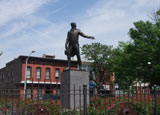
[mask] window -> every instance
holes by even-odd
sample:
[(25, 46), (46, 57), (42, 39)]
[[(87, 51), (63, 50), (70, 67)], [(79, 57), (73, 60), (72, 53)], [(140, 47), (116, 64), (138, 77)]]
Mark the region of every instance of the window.
[(8, 70), (7, 75), (8, 79), (10, 76), (10, 72)]
[(14, 80), (14, 71), (12, 69), (11, 74), (12, 80)]
[(46, 79), (50, 79), (50, 68), (46, 68)]
[(42, 89), (37, 89), (37, 97), (40, 97), (38, 98), (42, 97)]
[(27, 78), (31, 78), (31, 67), (27, 67), (26, 79)]
[(103, 87), (104, 89), (109, 91), (110, 89), (110, 85), (103, 85)]
[(28, 89), (26, 90), (27, 98), (31, 98), (32, 94), (32, 90), (30, 89)]
[(56, 69), (55, 72), (55, 78), (58, 79), (59, 79), (60, 69)]
[(5, 77), (3, 73), (2, 75), (2, 80), (4, 80), (4, 76)]
[(37, 79), (41, 78), (41, 69), (42, 68), (38, 67), (36, 69), (36, 77)]
[(14, 75), (14, 71), (12, 69), (11, 74), (12, 78)]
[(8, 79), (7, 82), (10, 80), (10, 72), (8, 70), (7, 74), (7, 78), (5, 79)]

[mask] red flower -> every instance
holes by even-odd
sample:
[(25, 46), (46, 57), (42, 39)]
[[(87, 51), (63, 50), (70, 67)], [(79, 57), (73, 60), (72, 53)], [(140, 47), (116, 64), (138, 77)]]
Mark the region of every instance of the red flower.
[(107, 106), (107, 109), (110, 109), (110, 106)]
[(55, 101), (54, 100), (50, 101), (52, 102), (52, 106), (56, 105), (55, 104)]
[(29, 100), (26, 100), (27, 105), (29, 102)]
[(56, 101), (52, 100), (52, 104), (54, 104), (54, 102)]
[(60, 99), (58, 102), (59, 105), (61, 105)]

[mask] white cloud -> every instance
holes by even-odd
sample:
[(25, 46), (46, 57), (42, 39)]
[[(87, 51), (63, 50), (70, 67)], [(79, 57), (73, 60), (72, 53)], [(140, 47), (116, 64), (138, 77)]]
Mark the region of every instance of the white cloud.
[(0, 26), (4, 25), (8, 22), (14, 19), (22, 17), (28, 15), (32, 14), (42, 5), (46, 2), (48, 1), (46, 0), (7, 0), (7, 1), (5, 0), (1, 0), (0, 3)]
[[(13, 23), (9, 25), (8, 26), (4, 31), (2, 31), (0, 35), (0, 39), (6, 38), (10, 36), (12, 36), (18, 32), (24, 29), (27, 29), (25, 28), (29, 25), (28, 24), (23, 22), (19, 22), (17, 23)], [(7, 31), (8, 30), (10, 31)]]
[[(84, 32), (91, 34), (93, 34), (97, 39), (95, 40), (104, 43), (106, 43), (112, 45), (117, 45), (118, 43), (118, 41), (124, 41), (129, 40), (129, 38), (128, 34), (129, 28), (133, 27), (133, 22), (135, 22), (139, 20), (149, 20), (149, 18), (147, 15), (153, 10), (156, 5), (156, 4), (160, 3), (160, 1), (156, 0), (150, 1), (152, 0), (127, 0), (129, 1), (123, 0), (118, 0), (120, 1), (114, 0), (109, 0), (111, 1), (104, 0), (100, 0), (94, 5), (90, 8), (89, 8), (84, 17), (81, 18), (80, 27), (81, 28), (82, 28)], [(83, 45), (85, 42), (82, 41)]]

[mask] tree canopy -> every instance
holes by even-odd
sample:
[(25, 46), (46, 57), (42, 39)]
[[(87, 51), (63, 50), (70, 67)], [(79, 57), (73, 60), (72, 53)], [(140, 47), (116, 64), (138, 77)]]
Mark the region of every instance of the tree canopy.
[(112, 50), (112, 46), (105, 45), (100, 43), (92, 43), (91, 45), (87, 44), (82, 46), (82, 55), (84, 55), (85, 59), (86, 59), (92, 62), (90, 66), (91, 71), (95, 73), (96, 79), (90, 78), (92, 80), (97, 84), (97, 89), (100, 89), (100, 86), (106, 82), (104, 81), (106, 81), (110, 78), (109, 75), (110, 77), (110, 72), (106, 70), (110, 70), (111, 66), (110, 61), (109, 62)]
[[(152, 85), (156, 84), (160, 84), (160, 20), (156, 19), (156, 23), (154, 23), (149, 21), (143, 22), (145, 21), (139, 21), (134, 23), (134, 28), (130, 28), (129, 33), (131, 40), (125, 43), (126, 42), (120, 42), (118, 47), (113, 50), (112, 59), (113, 68), (112, 69), (115, 74), (116, 79), (119, 81), (126, 81), (129, 83), (131, 83), (136, 80), (151, 84)], [(157, 17), (160, 15), (160, 11), (157, 12)], [(148, 64), (149, 61), (152, 64)]]

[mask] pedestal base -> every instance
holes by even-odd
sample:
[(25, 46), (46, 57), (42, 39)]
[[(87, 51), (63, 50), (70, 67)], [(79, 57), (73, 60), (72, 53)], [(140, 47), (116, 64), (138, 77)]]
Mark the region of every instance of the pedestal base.
[[(61, 78), (61, 94), (62, 98), (61, 96), (61, 101), (63, 108), (70, 109), (72, 109), (77, 108), (77, 109), (83, 106), (84, 104), (83, 105), (84, 100), (83, 95), (83, 85), (86, 84), (87, 84), (87, 89), (89, 89), (89, 72), (78, 70), (66, 70), (62, 73)], [(87, 104), (89, 104), (89, 94), (87, 94)]]

